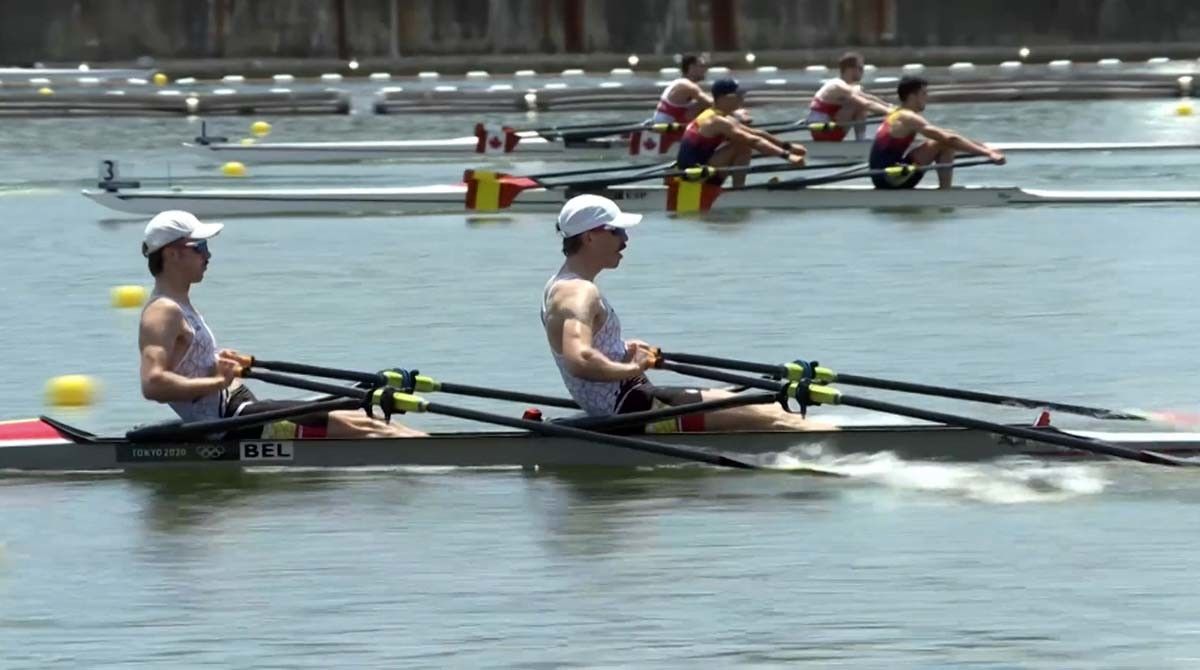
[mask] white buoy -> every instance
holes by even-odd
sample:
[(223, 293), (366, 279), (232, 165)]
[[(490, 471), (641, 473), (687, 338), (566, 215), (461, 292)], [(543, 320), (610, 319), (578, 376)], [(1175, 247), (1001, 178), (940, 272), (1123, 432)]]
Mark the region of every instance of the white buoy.
[(752, 65), (756, 60), (756, 55), (753, 53), (747, 53), (744, 57), (745, 62)]
[(348, 69), (355, 71), (359, 69), (360, 63), (355, 59), (353, 59), (348, 62)]
[(1029, 48), (1024, 46), (1019, 49), (1018, 54), (1022, 60), (1026, 60), (1030, 56), (1031, 52)]
[(635, 54), (631, 54), (627, 59), (627, 64), (628, 62), (629, 67), (636, 67), (640, 61), (639, 57)]

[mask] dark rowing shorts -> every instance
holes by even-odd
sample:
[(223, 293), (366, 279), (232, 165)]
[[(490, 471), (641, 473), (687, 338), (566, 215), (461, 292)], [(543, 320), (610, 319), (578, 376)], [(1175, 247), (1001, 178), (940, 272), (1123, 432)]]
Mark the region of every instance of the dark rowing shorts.
[[(322, 411), (293, 417), (289, 419), (232, 431), (226, 436), (235, 439), (276, 439), (317, 438), (326, 437), (329, 414)], [(305, 404), (310, 401), (294, 400), (258, 400), (247, 386), (241, 385), (229, 395), (222, 412), (223, 417), (243, 416), (270, 411), (287, 409)]]
[[(876, 189), (892, 190), (911, 189), (917, 186), (928, 170), (920, 170), (901, 178), (896, 179), (880, 174), (872, 175), (872, 181)], [(875, 170), (896, 165), (913, 165), (911, 157), (907, 155), (898, 157), (890, 156), (884, 154), (877, 156), (873, 151), (869, 169)]]
[[(616, 411), (617, 415), (665, 408), (701, 402), (702, 396), (699, 389), (687, 387), (657, 386), (640, 377), (633, 384), (622, 388), (616, 403)], [(705, 430), (705, 417), (703, 413), (665, 419), (644, 425), (646, 433), (701, 432)]]

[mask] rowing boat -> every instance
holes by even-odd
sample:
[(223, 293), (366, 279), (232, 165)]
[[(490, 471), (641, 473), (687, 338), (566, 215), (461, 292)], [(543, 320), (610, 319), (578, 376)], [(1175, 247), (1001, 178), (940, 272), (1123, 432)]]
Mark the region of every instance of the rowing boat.
[[(422, 160), (426, 159), (493, 160), (508, 161), (523, 160), (588, 159), (651, 163), (673, 159), (676, 145), (661, 142), (650, 133), (636, 138), (598, 139), (565, 143), (527, 131), (514, 133), (520, 140), (517, 144), (500, 142), (494, 147), (474, 136), (421, 140), (313, 142), (285, 142), (239, 143), (208, 140), (182, 144), (186, 149), (215, 163), (234, 161), (251, 164)], [(997, 142), (989, 145), (1007, 153), (1106, 152), (1200, 150), (1200, 142), (1147, 143), (1127, 142)], [(803, 142), (810, 161), (837, 161), (866, 159), (871, 144), (869, 140), (834, 142)]]
[[(134, 443), (119, 437), (99, 437), (47, 417), (0, 423), (0, 470), (41, 471), (85, 471), (180, 467), (297, 467), (338, 468), (384, 466), (457, 466), (632, 467), (683, 464), (680, 459), (585, 441), (533, 435), (516, 431), (458, 432), (403, 439), (312, 439)], [(655, 435), (660, 442), (743, 455), (762, 465), (774, 464), (780, 455), (791, 455), (803, 460), (844, 455), (889, 452), (906, 459), (961, 462), (990, 460), (1018, 455), (1040, 458), (1095, 458), (1094, 454), (1009, 438), (977, 430), (931, 425), (876, 425), (848, 427), (840, 431), (709, 433)], [(1200, 454), (1200, 433), (1060, 431), (1072, 435), (1180, 456)]]
[[(184, 209), (198, 216), (357, 215), (495, 213), (468, 203), (468, 186), (461, 184), (403, 187), (288, 188), (150, 189), (102, 183), (98, 189), (84, 189), (82, 195), (111, 210), (148, 216), (167, 209)], [(1010, 206), (1018, 205), (1164, 203), (1200, 202), (1200, 191), (1098, 190), (1094, 191), (1027, 189), (1010, 186), (965, 186), (942, 190), (931, 187), (906, 190), (877, 190), (868, 185), (840, 185), (790, 189), (726, 189), (700, 209), (727, 210), (770, 209), (796, 210), (853, 208), (888, 209)], [(669, 187), (659, 184), (631, 184), (593, 191), (617, 201), (623, 210), (642, 213), (686, 211), (669, 193)], [(573, 193), (569, 190), (535, 188), (521, 191), (506, 209), (513, 212), (555, 212)]]

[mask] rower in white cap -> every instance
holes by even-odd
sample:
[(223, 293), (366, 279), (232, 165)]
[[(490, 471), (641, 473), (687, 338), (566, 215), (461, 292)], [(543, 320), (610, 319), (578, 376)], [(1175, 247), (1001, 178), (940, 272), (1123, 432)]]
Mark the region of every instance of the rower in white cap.
[[(622, 212), (614, 202), (602, 196), (587, 194), (569, 199), (559, 214), (557, 227), (566, 261), (545, 286), (540, 314), (554, 361), (571, 396), (591, 416), (606, 416), (695, 403), (730, 396), (729, 391), (653, 385), (644, 372), (653, 365), (653, 348), (642, 340), (624, 340), (618, 315), (594, 282), (601, 270), (618, 268), (628, 241), (628, 230), (641, 222), (641, 215)], [(681, 431), (796, 430), (830, 429), (834, 426), (809, 421), (773, 405), (756, 405), (725, 409), (673, 419), (670, 426), (655, 424), (654, 432)]]

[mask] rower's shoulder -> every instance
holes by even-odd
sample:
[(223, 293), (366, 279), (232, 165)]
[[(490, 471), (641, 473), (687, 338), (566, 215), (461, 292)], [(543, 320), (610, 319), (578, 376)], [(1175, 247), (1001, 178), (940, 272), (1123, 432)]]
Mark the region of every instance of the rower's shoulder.
[(570, 277), (556, 280), (551, 285), (548, 292), (548, 297), (551, 304), (562, 304), (579, 301), (587, 301), (598, 300), (600, 296), (599, 290), (595, 283), (582, 277)]
[(169, 322), (183, 319), (183, 308), (177, 301), (166, 296), (158, 295), (151, 297), (143, 308), (141, 315), (141, 324), (158, 323)]

